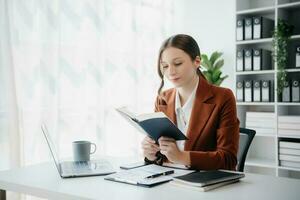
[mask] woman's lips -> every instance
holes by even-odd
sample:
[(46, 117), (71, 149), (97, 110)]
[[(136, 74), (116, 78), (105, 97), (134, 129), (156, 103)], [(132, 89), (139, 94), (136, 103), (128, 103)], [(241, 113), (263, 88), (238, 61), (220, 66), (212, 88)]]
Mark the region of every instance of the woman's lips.
[(173, 81), (175, 82), (179, 80), (181, 78), (174, 78), (170, 80)]

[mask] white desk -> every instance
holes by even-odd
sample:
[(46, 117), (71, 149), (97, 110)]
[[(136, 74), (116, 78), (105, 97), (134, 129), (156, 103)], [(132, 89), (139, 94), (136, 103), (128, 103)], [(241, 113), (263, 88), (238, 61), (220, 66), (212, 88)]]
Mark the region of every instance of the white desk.
[(55, 167), (54, 163), (44, 163), (14, 170), (4, 171), (0, 171), (0, 189), (4, 191), (12, 191), (36, 196), (49, 199), (103, 199), (107, 200), (122, 199), (136, 199), (140, 200), (144, 199), (155, 200), (164, 199), (181, 200), (188, 199), (219, 199), (242, 200), (265, 199), (280, 200), (284, 199), (293, 200), (300, 200), (300, 180), (252, 174), (246, 174), (246, 177), (238, 183), (229, 185), (207, 192), (202, 192), (174, 186), (168, 183), (151, 188), (146, 188), (104, 180), (102, 176), (65, 179), (61, 179)]

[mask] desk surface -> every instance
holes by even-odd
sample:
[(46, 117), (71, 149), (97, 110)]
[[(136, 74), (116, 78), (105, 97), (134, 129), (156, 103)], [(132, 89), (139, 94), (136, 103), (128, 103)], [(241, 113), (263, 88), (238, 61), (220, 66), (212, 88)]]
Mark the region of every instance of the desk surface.
[(108, 199), (112, 200), (117, 199), (163, 199), (182, 200), (187, 198), (200, 200), (202, 198), (206, 200), (213, 199), (248, 200), (259, 199), (271, 199), (273, 200), (280, 199), (298, 200), (300, 195), (300, 181), (296, 179), (283, 178), (253, 174), (246, 174), (246, 177), (238, 183), (229, 185), (206, 192), (197, 191), (172, 185), (168, 183), (151, 188), (146, 188), (104, 180), (102, 176), (77, 178), (61, 179), (55, 167), (54, 163), (45, 163), (7, 171), (0, 171), (0, 189), (28, 194), (49, 199)]

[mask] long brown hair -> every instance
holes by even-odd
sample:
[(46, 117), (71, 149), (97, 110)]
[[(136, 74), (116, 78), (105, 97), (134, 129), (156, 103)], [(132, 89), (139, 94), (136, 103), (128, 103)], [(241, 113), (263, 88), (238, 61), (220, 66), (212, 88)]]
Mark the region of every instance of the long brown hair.
[[(159, 53), (157, 65), (158, 74), (161, 79), (161, 83), (159, 88), (158, 91), (158, 95), (162, 94), (161, 93), (161, 91), (164, 85), (164, 81), (160, 66), (161, 56), (164, 50), (169, 47), (174, 47), (182, 50), (189, 55), (192, 61), (194, 61), (198, 55), (201, 59), (201, 56), (200, 49), (196, 41), (191, 36), (184, 34), (178, 34), (170, 37), (163, 42), (160, 48)], [(203, 76), (199, 68), (197, 70), (197, 74)]]

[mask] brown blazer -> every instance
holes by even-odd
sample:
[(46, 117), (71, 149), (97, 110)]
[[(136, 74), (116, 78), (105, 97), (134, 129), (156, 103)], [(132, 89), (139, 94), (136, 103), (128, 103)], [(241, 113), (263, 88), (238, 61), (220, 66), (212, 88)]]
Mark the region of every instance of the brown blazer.
[[(236, 111), (236, 103), (235, 98), (231, 90), (226, 88), (218, 87), (208, 83), (204, 76), (200, 74), (199, 78), (199, 82), (193, 106), (187, 131), (187, 137), (189, 138), (185, 143), (184, 150), (190, 152), (191, 168), (208, 170), (215, 169), (222, 169), (235, 170), (237, 162), (237, 155), (239, 140), (239, 122)], [(173, 88), (163, 92), (162, 94), (156, 98), (155, 107), (155, 112), (164, 112), (177, 126), (175, 110), (175, 98), (176, 90)]]

